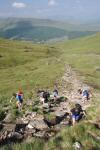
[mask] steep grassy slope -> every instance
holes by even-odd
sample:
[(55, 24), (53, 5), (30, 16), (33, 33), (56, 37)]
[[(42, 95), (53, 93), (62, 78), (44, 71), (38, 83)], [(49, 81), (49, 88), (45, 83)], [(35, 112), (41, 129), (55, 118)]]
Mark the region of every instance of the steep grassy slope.
[[(90, 37), (83, 38), (65, 42), (54, 45), (34, 45), (30, 43), (20, 42), (16, 42), (4, 40), (0, 40), (0, 92), (2, 96), (1, 101), (3, 106), (4, 94), (6, 93), (5, 101), (7, 101), (6, 98), (9, 98), (12, 92), (17, 90), (20, 87), (24, 89), (26, 98), (28, 95), (30, 90), (32, 90), (34, 94), (39, 87), (45, 87), (52, 88), (56, 78), (60, 77), (63, 73), (64, 65), (66, 63), (70, 64), (79, 74), (83, 81), (90, 85), (94, 87), (94, 92), (100, 92), (100, 34), (97, 34)], [(80, 141), (84, 147), (85, 150), (93, 150), (93, 148), (99, 150), (99, 142), (95, 140), (90, 136), (88, 136), (88, 131), (93, 132), (100, 136), (100, 131), (93, 126), (93, 125), (88, 122), (89, 120), (93, 120), (98, 117), (100, 113), (99, 104), (99, 97), (94, 96), (91, 105), (91, 107), (87, 109), (87, 119), (79, 123), (75, 126), (71, 127), (67, 127), (60, 132), (56, 137), (47, 142), (43, 141), (39, 139), (34, 139), (29, 142), (25, 142), (21, 144), (5, 146), (2, 149), (27, 150), (27, 149), (42, 150), (53, 150), (57, 149), (63, 150), (67, 149), (68, 150), (73, 150), (73, 143), (76, 141)]]
[[(26, 42), (15, 42), (1, 39), (0, 42), (0, 94), (4, 96), (4, 95), (11, 96), (11, 93), (15, 91), (19, 88), (23, 88), (24, 91), (31, 91), (33, 88), (33, 94), (35, 89), (37, 90), (39, 86), (40, 87), (48, 87), (52, 86), (54, 82), (56, 77), (62, 72), (61, 64), (58, 62), (58, 58), (60, 54), (56, 48), (47, 46), (45, 45), (41, 45), (31, 44), (30, 42), (24, 43)], [(60, 70), (57, 68), (61, 68)]]
[[(63, 53), (62, 57), (61, 55), (62, 60), (69, 64), (79, 73), (81, 78), (83, 81), (84, 82), (90, 85), (94, 88), (93, 95), (94, 93), (95, 92), (100, 93), (100, 34), (96, 34), (96, 35), (89, 37), (79, 39), (71, 41), (61, 43), (55, 47), (61, 48), (60, 49)], [(48, 146), (50, 150), (53, 149), (57, 148), (55, 147), (60, 147), (60, 149), (74, 150), (73, 145), (74, 142), (79, 140), (84, 147), (83, 149), (86, 150), (98, 150), (100, 149), (100, 145), (99, 141), (90, 136), (89, 137), (88, 131), (89, 131), (96, 134), (96, 135), (100, 136), (100, 130), (96, 129), (93, 124), (89, 123), (89, 120), (93, 121), (94, 120), (100, 117), (100, 106), (99, 108), (100, 102), (100, 95), (96, 96), (93, 96), (92, 101), (90, 108), (87, 109), (87, 118), (86, 120), (81, 122), (77, 125), (70, 128), (67, 127), (61, 131), (55, 139), (50, 140)]]
[(62, 59), (64, 59), (75, 68), (79, 73), (85, 77), (84, 81), (87, 82), (96, 89), (100, 89), (100, 35), (99, 33), (95, 35), (92, 35), (94, 36), (78, 39), (71, 41), (61, 43), (58, 47), (63, 51), (64, 55), (62, 55)]

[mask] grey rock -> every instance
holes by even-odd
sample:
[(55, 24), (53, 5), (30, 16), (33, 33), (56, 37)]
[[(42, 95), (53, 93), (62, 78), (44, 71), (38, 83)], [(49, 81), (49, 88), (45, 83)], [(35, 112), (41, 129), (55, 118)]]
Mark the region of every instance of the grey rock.
[(11, 123), (12, 121), (12, 114), (10, 113), (8, 113), (3, 121), (6, 123)]
[(82, 150), (82, 144), (79, 142), (75, 142), (73, 145), (74, 149), (77, 150)]
[(38, 137), (40, 138), (45, 137), (45, 131), (40, 131), (35, 133), (34, 132), (33, 136)]
[(29, 117), (34, 118), (35, 117), (37, 113), (35, 112), (26, 111), (25, 113), (25, 117)]
[(30, 121), (31, 122), (27, 125), (30, 126), (39, 130), (46, 130), (48, 127), (46, 123), (45, 123), (43, 119), (39, 120), (38, 120), (34, 119), (36, 120)]
[(26, 103), (27, 106), (32, 106), (33, 105), (33, 101), (31, 100), (27, 100)]
[(11, 106), (5, 106), (4, 108), (3, 106), (3, 111), (8, 112), (11, 108)]
[(49, 107), (48, 103), (44, 103), (43, 105), (43, 109), (44, 108), (48, 109)]
[(6, 123), (8, 124), (4, 124), (4, 131), (13, 132), (15, 131), (16, 124), (10, 124)]
[(63, 111), (65, 110), (61, 111), (56, 111), (55, 114), (57, 117), (62, 117), (66, 115), (67, 113), (67, 111)]

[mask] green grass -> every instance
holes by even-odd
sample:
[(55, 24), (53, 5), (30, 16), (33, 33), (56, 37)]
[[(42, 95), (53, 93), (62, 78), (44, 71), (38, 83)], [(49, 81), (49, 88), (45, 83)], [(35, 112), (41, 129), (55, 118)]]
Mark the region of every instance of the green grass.
[[(35, 138), (31, 139), (31, 142), (24, 141), (23, 144), (21, 143), (21, 144), (13, 144), (13, 145), (11, 145), (9, 144), (9, 145), (7, 145), (2, 148), (2, 150), (13, 150), (14, 149), (14, 150), (22, 150), (23, 149), (23, 150), (33, 150), (34, 149), (34, 150), (44, 150), (44, 141), (40, 139), (35, 139)], [(30, 140), (30, 139), (29, 140)]]
[[(77, 72), (79, 77), (86, 83), (92, 86), (96, 92), (100, 92), (100, 33), (92, 36), (65, 42), (57, 44), (47, 45), (38, 45), (28, 42), (10, 41), (2, 39), (0, 41), (0, 55), (3, 57), (0, 57), (0, 98), (1, 106), (9, 102), (9, 99), (12, 93), (17, 91), (20, 87), (24, 90), (26, 100), (30, 95), (36, 98), (36, 92), (39, 88), (43, 88), (52, 89), (54, 84), (64, 72), (64, 64), (66, 63), (71, 65), (73, 69)], [(41, 140), (35, 139), (33, 137), (33, 141), (26, 143), (16, 144), (8, 146), (9, 147), (5, 146), (1, 149), (7, 150), (5, 149), (13, 149), (18, 150), (22, 149), (49, 150), (54, 150), (57, 148), (64, 149), (73, 150), (73, 145), (76, 140), (80, 141), (84, 147), (85, 150), (89, 150), (93, 147), (99, 147), (99, 143), (87, 134), (89, 130), (100, 135), (100, 131), (97, 130), (94, 126), (89, 123), (85, 122), (89, 120), (93, 120), (98, 117), (100, 113), (99, 104), (99, 99), (93, 96), (93, 100), (91, 106), (87, 110), (87, 118), (79, 123), (73, 127), (67, 127), (62, 130), (56, 137), (47, 142), (47, 143)], [(48, 116), (51, 117), (53, 116)]]
[[(100, 70), (97, 70), (97, 68), (100, 68), (100, 35), (99, 33), (93, 36), (79, 39), (61, 43), (57, 45), (56, 45), (63, 53), (60, 59), (71, 65), (76, 72), (77, 70), (77, 72), (79, 76), (83, 81), (84, 82), (92, 86), (96, 92), (100, 93)], [(64, 150), (66, 149), (70, 150), (74, 150), (73, 145), (75, 141), (80, 141), (83, 146), (85, 150), (89, 150), (93, 148), (92, 147), (98, 148), (99, 147), (100, 149), (100, 143), (88, 135), (88, 131), (93, 131), (91, 132), (98, 134), (96, 135), (100, 135), (100, 131), (97, 129), (92, 125), (88, 123), (85, 122), (89, 120), (95, 120), (98, 116), (99, 118), (100, 110), (99, 106), (100, 100), (95, 97), (93, 97), (92, 104), (90, 105), (92, 106), (87, 109), (87, 116), (86, 120), (81, 122), (75, 126), (71, 127), (67, 127), (60, 132), (57, 136), (56, 138), (50, 140), (48, 145), (49, 149), (50, 150), (54, 149), (57, 147), (59, 147)], [(59, 138), (60, 140), (60, 141), (58, 140)]]
[(99, 33), (93, 36), (79, 39), (78, 39), (66, 42), (60, 43), (60, 44), (56, 46), (62, 50), (60, 51), (63, 51), (62, 59), (69, 63), (68, 64), (72, 65), (77, 72), (80, 73), (81, 76), (85, 77), (84, 81), (92, 86), (96, 89), (100, 89), (100, 70), (98, 70), (96, 69), (98, 68), (100, 69), (100, 39), (100, 35)]
[(42, 45), (38, 45), (34, 44), (34, 45), (29, 42), (18, 42), (3, 40), (1, 38), (0, 43), (0, 55), (2, 56), (0, 59), (0, 80), (0, 86), (0, 94), (3, 95), (11, 96), (11, 93), (21, 88), (27, 93), (26, 91), (30, 91), (29, 92), (33, 91), (33, 93), (39, 88), (43, 88), (52, 87), (57, 77), (61, 74), (63, 69), (61, 68), (62, 64), (57, 60), (61, 52), (60, 52), (55, 48), (49, 47), (51, 46)]

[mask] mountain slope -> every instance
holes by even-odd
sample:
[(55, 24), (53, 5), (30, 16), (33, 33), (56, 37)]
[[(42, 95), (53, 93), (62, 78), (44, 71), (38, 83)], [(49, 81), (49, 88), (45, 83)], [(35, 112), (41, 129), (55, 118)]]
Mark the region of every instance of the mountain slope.
[(83, 30), (79, 29), (80, 27), (66, 23), (63, 23), (49, 20), (29, 19), (6, 19), (4, 20), (0, 20), (0, 36), (5, 38), (12, 39), (18, 39), (31, 41), (38, 42), (42, 42), (47, 41), (53, 39), (56, 41), (62, 38), (67, 39), (72, 39), (77, 38), (83, 36), (90, 35), (96, 32), (94, 30), (88, 31), (90, 30), (86, 30), (83, 26)]
[[(63, 149), (73, 150), (73, 144), (77, 141), (81, 142), (85, 150), (97, 149), (98, 150), (100, 145), (98, 141), (88, 133), (92, 132), (90, 133), (100, 136), (100, 131), (95, 126), (92, 122), (98, 119), (100, 112), (99, 104), (100, 94), (100, 41), (100, 34), (96, 34), (91, 36), (74, 40), (62, 42), (60, 43), (47, 45), (37, 44), (33, 44), (30, 42), (26, 42), (12, 41), (1, 39), (0, 42), (0, 92), (1, 94), (0, 99), (0, 103), (2, 107), (6, 104), (4, 103), (9, 104), (9, 99), (12, 93), (13, 92), (18, 90), (18, 88), (22, 88), (25, 94), (25, 98), (28, 99), (31, 95), (33, 100), (36, 100), (32, 97), (36, 97), (36, 91), (39, 89), (52, 89), (55, 82), (59, 84), (59, 80), (62, 81), (61, 78), (64, 74), (64, 69), (67, 63), (69, 64), (74, 72), (76, 72), (75, 77), (77, 74), (77, 79), (82, 80), (82, 82), (87, 84), (91, 86), (93, 95), (91, 103), (89, 101), (90, 106), (87, 110), (87, 115), (86, 119), (80, 122), (74, 126), (68, 127), (63, 128), (56, 137), (52, 138), (48, 141), (40, 140), (42, 139), (33, 138), (33, 139), (23, 143), (4, 146), (2, 149), (4, 150), (8, 149), (23, 150), (29, 149), (44, 150), (54, 150), (58, 148)], [(65, 82), (61, 85), (64, 90), (69, 92), (68, 86)], [(70, 77), (70, 73), (66, 74), (66, 78)], [(74, 78), (72, 82), (74, 84)]]

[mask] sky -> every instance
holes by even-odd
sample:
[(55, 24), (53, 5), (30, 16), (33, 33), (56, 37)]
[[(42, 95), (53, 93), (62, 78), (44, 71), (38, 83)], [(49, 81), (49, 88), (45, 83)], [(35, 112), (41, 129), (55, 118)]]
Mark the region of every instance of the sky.
[(100, 0), (0, 0), (0, 18), (12, 17), (35, 18), (47, 19), (60, 20), (70, 22), (78, 22), (82, 23), (89, 22), (100, 22)]

